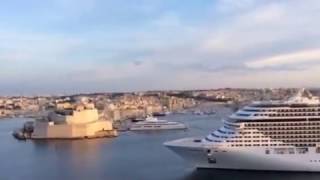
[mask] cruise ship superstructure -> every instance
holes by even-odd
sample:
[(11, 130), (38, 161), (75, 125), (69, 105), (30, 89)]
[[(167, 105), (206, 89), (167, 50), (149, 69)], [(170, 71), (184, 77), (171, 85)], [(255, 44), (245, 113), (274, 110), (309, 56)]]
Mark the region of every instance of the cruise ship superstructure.
[(287, 100), (279, 101), (254, 102), (231, 115), (228, 119), (224, 120), (222, 127), (203, 138), (188, 138), (171, 141), (165, 143), (166, 146), (184, 158), (192, 162), (199, 168), (233, 169), (238, 170), (260, 170), (283, 171), (300, 171), (313, 172), (320, 171), (320, 101), (318, 97), (314, 97), (308, 92), (304, 90), (300, 90), (297, 95)]

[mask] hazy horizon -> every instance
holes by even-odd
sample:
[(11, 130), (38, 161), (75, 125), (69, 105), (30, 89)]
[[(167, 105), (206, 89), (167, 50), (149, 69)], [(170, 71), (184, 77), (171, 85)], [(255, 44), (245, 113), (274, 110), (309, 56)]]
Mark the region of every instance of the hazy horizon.
[(0, 97), (36, 97), (57, 96), (68, 96), (87, 95), (98, 94), (127, 93), (137, 93), (158, 92), (163, 92), (178, 91), (182, 92), (183, 91), (205, 91), (224, 90), (228, 89), (235, 90), (254, 90), (275, 89), (301, 89), (303, 88), (309, 90), (320, 90), (320, 87), (282, 87), (278, 86), (280, 87), (226, 87), (208, 88), (202, 89), (198, 88), (188, 89), (156, 89), (129, 91), (131, 90), (125, 91), (88, 91), (68, 92), (48, 93), (30, 93), (22, 94), (24, 93), (18, 94), (0, 94)]
[(1, 2), (0, 11), (0, 68), (0, 95), (22, 95), (65, 94), (103, 92), (163, 90), (211, 89), (227, 87), (236, 88), (315, 87), (319, 87), (320, 57), (320, 24), (317, 20), (320, 15), (320, 1), (314, 0), (307, 1), (291, 0), (278, 1), (274, 0), (212, 0), (194, 1), (162, 0), (147, 1), (101, 0), (79, 0), (23, 1), (14, 0)]

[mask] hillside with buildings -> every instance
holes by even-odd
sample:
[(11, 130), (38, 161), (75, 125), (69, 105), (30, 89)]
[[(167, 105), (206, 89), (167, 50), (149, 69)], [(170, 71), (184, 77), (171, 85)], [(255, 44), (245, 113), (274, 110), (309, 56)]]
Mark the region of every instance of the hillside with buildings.
[[(54, 108), (71, 108), (75, 102), (82, 100), (89, 101), (94, 104), (98, 111), (100, 116), (111, 121), (116, 121), (144, 117), (155, 113), (180, 112), (189, 108), (195, 107), (204, 102), (214, 102), (234, 104), (245, 104), (250, 101), (259, 100), (284, 99), (290, 96), (296, 92), (296, 89), (234, 89), (229, 88), (225, 89), (203, 90), (177, 91), (153, 91), (145, 92), (123, 93), (108, 93), (86, 94), (82, 94), (66, 96), (48, 96), (28, 97), (24, 96), (4, 97), (0, 97), (0, 118), (17, 117), (38, 117), (48, 114), (46, 113)], [(319, 94), (319, 91), (315, 90), (314, 89), (313, 94)]]

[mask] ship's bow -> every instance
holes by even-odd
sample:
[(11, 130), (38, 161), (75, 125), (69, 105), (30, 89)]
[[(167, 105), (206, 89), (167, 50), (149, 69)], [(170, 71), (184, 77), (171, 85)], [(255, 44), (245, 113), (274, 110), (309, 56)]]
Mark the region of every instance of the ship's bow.
[(208, 161), (206, 148), (204, 148), (203, 144), (200, 138), (183, 138), (185, 139), (181, 139), (165, 142), (164, 144), (165, 146), (177, 154), (181, 157), (194, 165), (198, 167), (207, 167)]

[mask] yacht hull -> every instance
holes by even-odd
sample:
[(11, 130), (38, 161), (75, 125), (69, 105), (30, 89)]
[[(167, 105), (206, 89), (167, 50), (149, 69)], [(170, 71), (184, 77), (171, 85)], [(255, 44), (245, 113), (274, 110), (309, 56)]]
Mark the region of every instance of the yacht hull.
[(138, 131), (153, 130), (168, 130), (183, 129), (187, 129), (187, 127), (185, 125), (181, 124), (179, 125), (135, 125), (130, 128), (130, 130), (134, 131)]

